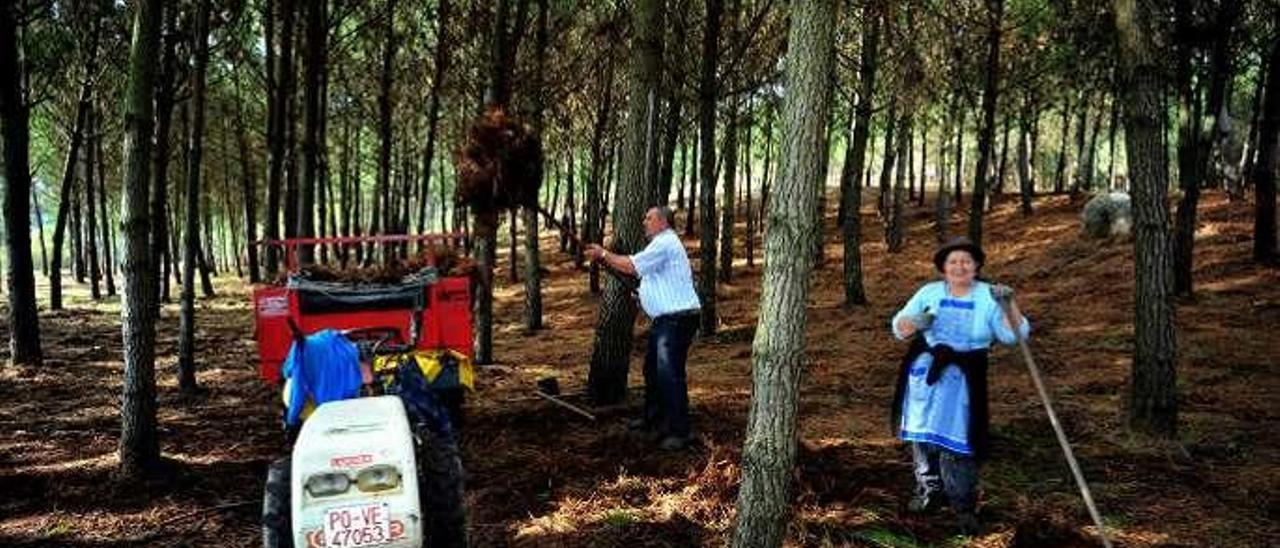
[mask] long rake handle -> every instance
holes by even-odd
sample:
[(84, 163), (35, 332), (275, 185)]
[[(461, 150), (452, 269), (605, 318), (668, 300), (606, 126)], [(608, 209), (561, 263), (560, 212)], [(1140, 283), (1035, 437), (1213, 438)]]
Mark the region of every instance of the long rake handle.
[[(1058, 441), (1061, 447), (1090, 514), (1098, 529), (1098, 533), (1105, 548), (1112, 548), (1112, 544), (1083, 474), (1054, 409), (1038, 368), (1027, 343), (1022, 337), (1015, 325), (1013, 332), (1027, 367), (1055, 432)], [(1008, 301), (1001, 303), (1006, 318), (1011, 318)]]
[[(559, 230), (572, 240), (578, 247), (586, 247), (584, 241), (577, 235), (575, 231), (559, 222), (552, 214), (540, 205), (532, 205), (533, 209), (542, 215), (549, 225)], [(622, 273), (605, 263), (601, 265), (605, 271), (611, 275), (626, 288), (633, 292), (637, 291), (638, 287), (634, 278)]]

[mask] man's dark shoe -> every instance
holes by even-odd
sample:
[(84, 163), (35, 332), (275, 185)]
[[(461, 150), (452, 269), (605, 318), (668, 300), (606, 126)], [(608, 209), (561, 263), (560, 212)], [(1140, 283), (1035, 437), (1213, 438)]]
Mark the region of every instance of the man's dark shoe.
[(660, 442), (660, 448), (665, 451), (678, 451), (686, 449), (690, 444), (690, 440), (688, 437), (680, 436), (667, 436)]
[(925, 494), (918, 494), (912, 497), (907, 506), (907, 510), (912, 513), (930, 513), (936, 511), (944, 505), (944, 494), (938, 491), (933, 491)]
[(959, 534), (965, 536), (975, 536), (979, 534), (980, 530), (980, 524), (974, 511), (957, 512), (957, 525)]
[(643, 418), (632, 418), (627, 421), (627, 426), (628, 430), (638, 431), (641, 430), (650, 430), (651, 427), (647, 421)]

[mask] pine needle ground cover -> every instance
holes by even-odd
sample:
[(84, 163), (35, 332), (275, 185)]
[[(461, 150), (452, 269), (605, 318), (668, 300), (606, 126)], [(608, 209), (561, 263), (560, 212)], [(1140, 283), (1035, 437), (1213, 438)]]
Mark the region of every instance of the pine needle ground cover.
[[(1132, 341), (1132, 244), (1124, 240), (1091, 242), (1079, 238), (1079, 202), (1063, 196), (1037, 199), (1037, 215), (1025, 221), (1012, 201), (1001, 201), (988, 216), (986, 275), (1017, 287), (1020, 303), (1034, 324), (1032, 347), (1107, 523), (1121, 546), (1266, 546), (1278, 543), (1280, 384), (1274, 328), (1280, 325), (1280, 275), (1250, 261), (1252, 210), (1211, 192), (1201, 201), (1196, 250), (1197, 298), (1178, 305), (1180, 441), (1169, 445), (1125, 434), (1122, 409)], [(734, 283), (720, 286), (721, 333), (695, 343), (689, 361), (690, 393), (698, 447), (670, 455), (627, 433), (625, 422), (635, 408), (600, 408), (593, 424), (532, 395), (537, 378), (555, 374), (570, 402), (581, 403), (596, 307), (584, 280), (549, 232), (543, 236), (545, 330), (528, 335), (521, 326), (523, 288), (499, 278), (495, 290), (495, 356), (500, 364), (480, 370), (463, 444), (472, 545), (478, 546), (721, 546), (732, 524), (743, 432), (750, 392), (749, 358), (761, 269), (738, 264)], [(41, 313), (45, 367), (0, 370), (0, 544), (7, 546), (257, 546), (262, 483), (268, 461), (284, 452), (276, 398), (256, 377), (248, 287), (223, 278), (217, 298), (200, 300), (197, 333), (200, 380), (209, 393), (189, 403), (177, 398), (177, 304), (166, 305), (158, 325), (159, 414), (165, 467), (150, 484), (120, 484), (114, 477), (121, 370), (118, 303), (92, 304), (85, 288), (68, 282), (67, 311)], [(801, 400), (801, 443), (789, 543), (798, 546), (1094, 546), (1091, 526), (1023, 365), (1009, 348), (994, 352), (991, 376), (994, 455), (982, 472), (983, 535), (966, 541), (953, 537), (949, 516), (917, 517), (904, 512), (911, 484), (910, 455), (888, 434), (886, 408), (901, 347), (888, 333), (888, 317), (932, 272), (933, 230), (928, 209), (913, 212), (903, 252), (890, 256), (879, 240), (863, 246), (869, 306), (843, 309), (834, 211), (827, 217), (825, 265), (814, 273), (808, 355)], [(633, 361), (631, 402), (640, 401), (639, 353)], [(873, 234), (880, 222), (870, 208), (863, 210), (864, 234)], [(948, 230), (960, 234), (967, 219), (956, 215)], [(693, 258), (698, 240), (687, 240)]]

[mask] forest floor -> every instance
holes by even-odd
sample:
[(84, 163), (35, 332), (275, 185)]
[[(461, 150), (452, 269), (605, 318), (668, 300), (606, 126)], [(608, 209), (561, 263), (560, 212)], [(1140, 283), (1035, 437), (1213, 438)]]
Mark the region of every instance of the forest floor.
[[(1126, 240), (1091, 242), (1079, 237), (1079, 202), (1063, 196), (1039, 198), (1035, 216), (1024, 220), (1011, 199), (996, 205), (986, 224), (987, 275), (1015, 287), (1034, 328), (1031, 345), (1107, 524), (1120, 546), (1263, 546), (1280, 544), (1280, 433), (1280, 379), (1274, 329), (1280, 325), (1280, 272), (1250, 262), (1251, 209), (1212, 191), (1203, 197), (1196, 247), (1196, 300), (1178, 304), (1179, 442), (1163, 443), (1128, 434), (1122, 421), (1133, 336), (1133, 246)], [(595, 424), (532, 396), (536, 378), (554, 374), (570, 397), (583, 391), (597, 304), (550, 233), (544, 239), (546, 329), (531, 335), (522, 332), (522, 287), (505, 282), (505, 262), (496, 279), (495, 367), (482, 368), (471, 400), (463, 445), (471, 539), (474, 546), (722, 546), (732, 524), (744, 430), (751, 391), (750, 358), (762, 268), (737, 261), (732, 283), (721, 286), (719, 333), (695, 343), (688, 363), (696, 446), (672, 455), (628, 435), (625, 425), (640, 397), (639, 350), (633, 360), (631, 407), (602, 410)], [(114, 479), (122, 369), (118, 301), (92, 302), (85, 287), (69, 282), (66, 311), (41, 311), (45, 366), (0, 369), (0, 546), (257, 546), (261, 492), (266, 463), (284, 452), (275, 395), (257, 379), (248, 287), (227, 277), (218, 282), (218, 297), (198, 300), (199, 380), (209, 392), (193, 401), (180, 401), (176, 391), (177, 308), (165, 305), (158, 340), (159, 423), (166, 466), (150, 484), (124, 485)], [(982, 535), (968, 540), (955, 537), (949, 514), (918, 517), (904, 512), (912, 483), (908, 450), (888, 434), (886, 412), (902, 347), (888, 332), (888, 318), (920, 284), (934, 276), (929, 258), (936, 244), (929, 210), (913, 211), (905, 251), (887, 255), (878, 221), (868, 209), (863, 217), (865, 281), (870, 305), (842, 308), (840, 244), (828, 216), (825, 267), (815, 272), (809, 308), (808, 357), (801, 388), (801, 435), (789, 544), (800, 546), (1095, 546), (1094, 531), (1024, 366), (1008, 347), (994, 352), (991, 372), (992, 458), (982, 471)], [(948, 229), (959, 234), (967, 219), (957, 214)], [(641, 342), (648, 323), (640, 320), (635, 335)]]

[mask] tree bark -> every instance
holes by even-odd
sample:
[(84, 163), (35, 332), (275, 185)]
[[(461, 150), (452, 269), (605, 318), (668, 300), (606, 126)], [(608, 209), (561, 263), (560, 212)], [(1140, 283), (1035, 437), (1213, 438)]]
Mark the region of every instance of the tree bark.
[[(293, 57), (293, 41), (294, 23), (296, 14), (294, 0), (274, 0), (277, 13), (271, 13), (267, 18), (273, 25), (267, 25), (268, 43), (271, 43), (272, 34), (278, 33), (275, 41), (274, 74), (268, 77), (272, 93), (268, 111), (268, 150), (267, 213), (264, 225), (264, 237), (268, 240), (277, 240), (281, 237), (280, 222), (282, 206), (281, 195), (288, 152), (286, 138), (291, 123), (289, 116), (291, 108), (294, 82)], [(280, 248), (269, 245), (265, 247), (267, 276), (274, 276), (280, 269)], [(278, 20), (279, 28), (274, 30), (274, 21)], [(268, 45), (268, 52), (274, 51)]]
[(1012, 116), (1006, 116), (1004, 122), (1001, 134), (1001, 144), (999, 156), (999, 161), (996, 173), (994, 185), (992, 189), (993, 193), (993, 197), (1003, 194), (1004, 190), (1004, 182), (1006, 178), (1008, 161), (1009, 143), (1009, 135)]
[(929, 126), (927, 117), (922, 127), (920, 153), (921, 151), (919, 189), (920, 191), (917, 197), (917, 207), (923, 208), (925, 204), (925, 195), (928, 177), (928, 152)]
[(30, 238), (30, 195), (32, 190), (29, 161), (29, 105), (25, 97), (26, 69), (22, 17), (18, 1), (0, 2), (0, 74), (8, 75), (0, 82), (0, 137), (2, 141), (5, 188), (3, 196), (5, 240), (8, 257), (7, 284), (10, 363), (38, 367), (43, 363), (36, 300)]
[[(525, 299), (524, 322), (526, 331), (542, 330), (543, 324), (542, 279), (539, 240), (538, 211), (526, 206), (523, 210), (525, 264), (524, 281)], [(547, 61), (549, 0), (537, 0), (536, 30), (534, 55), (536, 64), (532, 88), (533, 122), (540, 147), (543, 140)], [(591, 200), (596, 181), (588, 181), (588, 195), (586, 207), (588, 216), (586, 234), (592, 234), (592, 209), (598, 206)], [(537, 171), (543, 179), (543, 154), (539, 153)], [(594, 160), (598, 144), (593, 144), (592, 178), (597, 165)], [(513, 227), (516, 221), (512, 218)]]
[[(429, 93), (427, 113), (427, 136), (422, 159), (422, 174), (421, 194), (419, 205), (419, 214), (418, 233), (427, 232), (428, 204), (430, 194), (431, 164), (435, 156), (435, 150), (437, 142), (443, 85), (448, 72), (452, 44), (449, 30), (452, 23), (450, 0), (439, 0), (437, 7), (437, 19), (436, 46), (432, 81)], [(443, 179), (437, 183), (443, 185)]]
[(1021, 202), (1021, 210), (1024, 216), (1030, 216), (1033, 212), (1032, 198), (1035, 192), (1035, 173), (1031, 164), (1031, 127), (1032, 121), (1029, 111), (1033, 108), (1029, 99), (1019, 118), (1019, 122), (1017, 146), (1017, 172), (1019, 179)]
[(867, 303), (863, 282), (861, 250), (861, 186), (858, 182), (866, 163), (867, 146), (870, 135), (870, 126), (874, 105), (874, 93), (878, 66), (880, 33), (882, 28), (881, 4), (877, 0), (863, 4), (863, 33), (859, 66), (859, 84), (854, 122), (841, 175), (842, 205), (847, 214), (841, 224), (843, 244), (843, 286), (846, 308)]
[(1163, 42), (1153, 0), (1113, 0), (1121, 63), (1121, 87), (1124, 102), (1130, 177), (1132, 182), (1135, 229), (1135, 340), (1132, 372), (1129, 384), (1128, 424), (1133, 429), (1168, 438), (1175, 436), (1177, 427), (1176, 343), (1172, 300), (1172, 251), (1166, 202), (1168, 176), (1162, 137), (1162, 96), (1165, 86), (1162, 64), (1166, 54), (1157, 46)]
[(986, 0), (987, 8), (987, 62), (982, 102), (983, 118), (978, 143), (978, 157), (971, 203), (968, 232), (969, 238), (977, 245), (981, 245), (983, 233), (983, 220), (986, 209), (986, 192), (989, 185), (991, 163), (996, 122), (995, 117), (999, 91), (1000, 47), (1004, 6), (1004, 0)]
[[(319, 182), (319, 165), (324, 136), (322, 132), (324, 114), (323, 107), (323, 81), (326, 68), (326, 17), (324, 0), (303, 0), (303, 10), (305, 35), (304, 72), (304, 132), (301, 148), (302, 177), (299, 192), (299, 199), (296, 205), (298, 226), (295, 233), (301, 238), (309, 238), (316, 235), (315, 217), (317, 208), (316, 195)], [(315, 258), (315, 245), (301, 245), (298, 249), (300, 266), (313, 263)]]
[(240, 94), (237, 80), (236, 121), (236, 137), (240, 169), (240, 179), (243, 203), (243, 230), (245, 235), (247, 263), (250, 283), (259, 283), (263, 280), (259, 261), (258, 246), (253, 244), (257, 239), (257, 223), (256, 219), (257, 203), (257, 190), (254, 175), (256, 168), (253, 163), (248, 140), (248, 130), (243, 113), (243, 101), (239, 100)]
[(195, 271), (197, 255), (201, 253), (199, 242), (201, 230), (200, 216), (201, 174), (205, 112), (205, 88), (208, 51), (209, 0), (199, 0), (195, 7), (195, 24), (193, 44), (193, 66), (190, 83), (193, 96), (192, 121), (189, 128), (185, 193), (185, 218), (183, 256), (183, 283), (181, 295), (178, 373), (179, 393), (185, 397), (193, 397), (199, 390), (195, 373)]
[[(586, 206), (587, 226), (583, 236), (586, 242), (600, 244), (603, 238), (602, 232), (604, 203), (601, 192), (605, 170), (607, 139), (606, 133), (609, 127), (612, 107), (614, 82), (613, 78), (614, 66), (613, 56), (609, 55), (605, 62), (603, 84), (603, 96), (597, 109), (593, 127), (590, 174), (586, 189)], [(600, 290), (599, 264), (594, 262), (590, 266), (589, 287), (591, 294), (598, 294)], [(542, 40), (541, 34), (538, 39)]]
[[(78, 183), (72, 187), (70, 221), (71, 227), (71, 260), (74, 280), (80, 284), (84, 284), (86, 279), (85, 265), (86, 267), (83, 233), (83, 192), (81, 187), (87, 184), (86, 174), (93, 168), (87, 163), (91, 160), (86, 146), (86, 153), (79, 167), (81, 171)], [(90, 116), (92, 111), (90, 106)]]
[(1072, 178), (1070, 193), (1073, 198), (1079, 194), (1082, 188), (1085, 175), (1085, 149), (1090, 106), (1093, 93), (1086, 89), (1081, 92), (1081, 107), (1078, 113), (1078, 124), (1076, 135), (1075, 169)]
[(121, 313), (123, 337), (124, 373), (121, 406), (122, 425), (119, 446), (120, 476), (135, 479), (143, 476), (159, 462), (160, 456), (156, 424), (156, 402), (154, 364), (156, 278), (152, 261), (148, 202), (152, 112), (152, 97), (159, 45), (161, 0), (141, 0), (136, 4), (124, 117), (123, 187), (121, 213), (125, 243), (123, 260), (124, 290)]
[[(644, 238), (642, 220), (649, 191), (647, 165), (654, 135), (648, 131), (649, 110), (655, 106), (650, 99), (660, 84), (660, 44), (663, 27), (663, 8), (661, 0), (637, 0), (633, 14), (633, 46), (629, 74), (628, 113), (624, 136), (625, 142), (620, 167), (622, 174), (614, 194), (613, 221), (615, 239), (612, 251), (623, 254), (633, 254), (642, 248)], [(625, 400), (636, 304), (629, 291), (618, 279), (610, 277), (601, 298), (588, 376), (589, 397), (597, 404), (617, 403)]]
[(101, 276), (98, 258), (98, 247), (95, 235), (97, 227), (97, 217), (95, 208), (97, 207), (96, 190), (97, 182), (95, 177), (97, 165), (104, 160), (96, 153), (94, 145), (99, 130), (97, 126), (97, 114), (91, 103), (90, 110), (88, 114), (84, 169), (85, 202), (84, 239), (86, 246), (85, 255), (88, 266), (91, 291), (91, 298), (95, 301), (100, 301), (102, 296), (100, 280)]
[[(381, 61), (381, 70), (379, 79), (378, 112), (378, 128), (379, 142), (377, 183), (375, 191), (376, 201), (372, 208), (372, 224), (368, 232), (372, 234), (388, 234), (392, 215), (389, 201), (391, 166), (392, 126), (391, 119), (393, 108), (392, 102), (393, 82), (393, 65), (397, 46), (394, 28), (396, 0), (386, 0), (385, 6), (384, 35), (384, 44)], [(388, 250), (383, 246), (384, 261)], [(371, 246), (370, 254), (372, 257), (375, 246)]]
[(1062, 111), (1061, 132), (1061, 138), (1057, 166), (1055, 173), (1053, 192), (1055, 194), (1060, 194), (1064, 191), (1067, 157), (1068, 138), (1070, 133), (1071, 105), (1072, 107), (1071, 93), (1067, 91), (1064, 95)]
[(701, 321), (700, 332), (704, 338), (713, 335), (718, 325), (716, 285), (717, 249), (716, 202), (715, 198), (716, 182), (716, 162), (715, 143), (716, 107), (719, 90), (716, 76), (719, 56), (719, 42), (720, 24), (723, 13), (723, 0), (706, 0), (706, 24), (703, 35), (703, 52), (699, 88), (699, 130), (701, 154), (700, 163), (700, 257), (697, 290), (701, 303)]
[(729, 102), (722, 156), (724, 160), (724, 170), (722, 178), (723, 188), (723, 199), (720, 228), (718, 282), (727, 284), (731, 281), (734, 243), (736, 203), (737, 170), (738, 156), (738, 101), (735, 95)]
[[(1258, 140), (1259, 144), (1257, 157), (1253, 164), (1252, 177), (1256, 188), (1255, 205), (1256, 210), (1254, 232), (1253, 253), (1254, 259), (1263, 264), (1275, 265), (1278, 259), (1277, 250), (1276, 201), (1276, 177), (1280, 163), (1277, 158), (1277, 144), (1280, 139), (1280, 43), (1273, 43), (1268, 62), (1266, 88), (1259, 128)], [(1276, 28), (1280, 28), (1280, 11), (1275, 16)]]
[(886, 234), (887, 252), (892, 253), (900, 252), (904, 243), (904, 210), (907, 199), (905, 185), (909, 164), (909, 152), (912, 139), (912, 116), (908, 113), (903, 113), (897, 123), (901, 133), (896, 144), (897, 148), (895, 155), (907, 161), (896, 170), (889, 216), (886, 225)]
[(897, 97), (892, 97), (890, 101), (889, 110), (885, 125), (884, 148), (884, 155), (882, 167), (879, 177), (879, 191), (877, 199), (877, 210), (882, 223), (887, 223), (890, 212), (892, 185), (892, 176), (896, 159), (896, 151), (894, 138), (897, 121)]
[(964, 165), (964, 133), (965, 121), (967, 117), (967, 109), (962, 97), (957, 93), (955, 106), (958, 110), (958, 119), (954, 129), (955, 135), (954, 193), (952, 199), (953, 204), (958, 207), (963, 203), (962, 189)]
[[(89, 99), (92, 89), (87, 75), (81, 88), (76, 117), (69, 142), (67, 156), (63, 171), (59, 204), (55, 222), (50, 270), (50, 310), (59, 310), (63, 308), (62, 297), (62, 271), (63, 247), (74, 188), (75, 172), (78, 161), (78, 157), (90, 106)], [(27, 109), (24, 102), (21, 108)], [(29, 174), (25, 177), (29, 180)]]
[(48, 255), (45, 242), (45, 237), (42, 211), (39, 203), (38, 192), (33, 184), (31, 187), (31, 202), (34, 212), (38, 231), (37, 236), (39, 241), (41, 253), (41, 261), (42, 275), (49, 277), (49, 266)]
[[(1193, 292), (1194, 239), (1199, 193), (1208, 172), (1212, 143), (1212, 132), (1224, 107), (1227, 83), (1231, 75), (1231, 65), (1228, 55), (1229, 41), (1238, 6), (1237, 1), (1227, 0), (1221, 3), (1211, 29), (1212, 45), (1208, 103), (1204, 105), (1204, 116), (1198, 115), (1200, 95), (1192, 80), (1197, 77), (1193, 67), (1193, 60), (1196, 55), (1192, 42), (1202, 39), (1193, 21), (1193, 7), (1190, 0), (1178, 0), (1175, 5), (1177, 56), (1177, 85), (1179, 101), (1178, 161), (1179, 185), (1183, 193), (1176, 209), (1174, 247), (1174, 294), (1183, 297), (1191, 297)], [(1210, 117), (1215, 121), (1206, 128), (1202, 124), (1202, 119)]]
[(830, 109), (836, 3), (830, 0), (797, 0), (791, 4), (792, 11), (786, 80), (788, 84), (783, 116), (782, 172), (771, 204), (765, 244), (766, 261), (762, 284), (760, 313), (752, 351), (753, 390), (742, 459), (742, 483), (737, 502), (738, 513), (732, 540), (734, 547), (777, 547), (783, 544), (791, 514), (790, 494), (796, 456), (800, 371), (805, 358), (805, 333), (812, 255), (794, 251), (811, 249), (817, 239), (817, 193), (825, 176), (824, 153)]
[[(98, 173), (96, 178), (99, 186), (99, 217), (101, 221), (101, 229), (103, 264), (103, 271), (105, 278), (106, 292), (109, 297), (114, 297), (117, 293), (114, 277), (115, 266), (113, 244), (108, 213), (108, 199), (105, 181), (106, 177), (106, 163), (102, 150), (103, 134), (106, 132), (99, 130), (95, 136), (91, 144), (95, 149), (98, 160), (97, 165)], [(105, 101), (102, 112), (106, 112)]]

